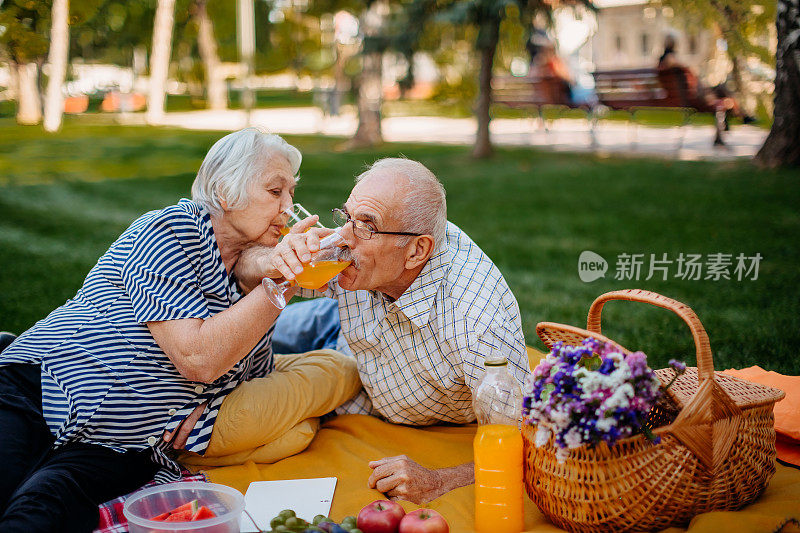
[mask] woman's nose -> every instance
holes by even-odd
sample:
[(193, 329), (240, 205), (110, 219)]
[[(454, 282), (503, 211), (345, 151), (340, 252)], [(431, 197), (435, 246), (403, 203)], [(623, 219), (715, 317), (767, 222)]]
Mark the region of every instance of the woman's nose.
[(292, 207), (293, 203), (293, 197), (286, 191), (281, 198), (281, 211), (287, 211)]

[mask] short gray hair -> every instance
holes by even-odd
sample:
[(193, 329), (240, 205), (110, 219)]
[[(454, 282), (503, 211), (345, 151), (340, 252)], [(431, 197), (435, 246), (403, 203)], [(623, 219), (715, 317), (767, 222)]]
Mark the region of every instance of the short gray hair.
[[(356, 178), (356, 183), (360, 182), (366, 178), (378, 173), (386, 173), (396, 177), (404, 177), (408, 183), (404, 191), (403, 212), (401, 216), (402, 231), (432, 235), (435, 245), (442, 243), (445, 239), (447, 220), (446, 197), (445, 189), (441, 183), (431, 171), (421, 163), (405, 158), (384, 158), (376, 161), (364, 172)], [(400, 240), (397, 246), (403, 246), (409, 242), (410, 238)]]
[(281, 155), (289, 161), (294, 176), (298, 173), (302, 158), (300, 151), (277, 135), (266, 133), (256, 128), (246, 128), (227, 135), (216, 142), (207, 153), (199, 169), (191, 189), (193, 201), (204, 206), (213, 214), (217, 215), (222, 212), (221, 200), (225, 201), (229, 209), (237, 209), (245, 207), (248, 203), (250, 186), (256, 178), (265, 172), (270, 158), (276, 155)]

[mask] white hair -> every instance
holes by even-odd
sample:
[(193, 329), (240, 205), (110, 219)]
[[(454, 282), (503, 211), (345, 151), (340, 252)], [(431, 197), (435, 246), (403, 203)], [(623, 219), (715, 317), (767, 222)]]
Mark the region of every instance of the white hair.
[[(407, 184), (402, 192), (403, 196), (403, 211), (400, 217), (402, 227), (397, 231), (403, 231), (431, 235), (436, 246), (445, 240), (446, 226), (447, 222), (446, 195), (443, 185), (429, 169), (419, 162), (405, 158), (384, 158), (376, 161), (364, 172), (356, 178), (356, 184), (369, 177), (379, 175), (405, 178)], [(398, 246), (405, 246), (409, 241), (411, 237), (398, 241)]]
[(298, 172), (302, 158), (300, 151), (277, 135), (266, 133), (256, 128), (246, 128), (227, 135), (216, 142), (207, 153), (199, 169), (191, 189), (193, 201), (206, 207), (212, 214), (219, 215), (223, 209), (220, 201), (224, 201), (229, 209), (240, 209), (248, 204), (250, 187), (254, 180), (265, 172), (272, 157), (279, 155), (287, 159), (295, 176)]

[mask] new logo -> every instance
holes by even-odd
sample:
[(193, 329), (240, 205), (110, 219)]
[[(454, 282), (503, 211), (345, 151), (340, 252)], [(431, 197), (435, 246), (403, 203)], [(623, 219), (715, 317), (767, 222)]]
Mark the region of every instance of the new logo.
[(603, 257), (596, 253), (585, 249), (580, 255), (578, 261), (578, 273), (582, 282), (591, 282), (605, 276), (608, 269), (608, 263)]

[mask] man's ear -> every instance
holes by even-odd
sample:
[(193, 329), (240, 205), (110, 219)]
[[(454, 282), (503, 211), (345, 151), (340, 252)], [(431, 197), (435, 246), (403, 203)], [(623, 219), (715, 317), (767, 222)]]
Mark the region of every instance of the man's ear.
[(413, 238), (406, 248), (406, 258), (405, 269), (412, 270), (425, 264), (432, 254), (434, 247), (434, 241), (432, 235), (421, 235)]

